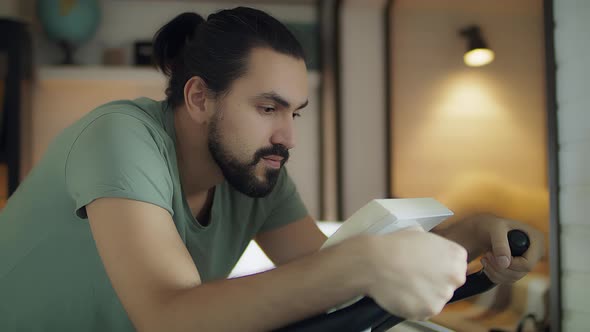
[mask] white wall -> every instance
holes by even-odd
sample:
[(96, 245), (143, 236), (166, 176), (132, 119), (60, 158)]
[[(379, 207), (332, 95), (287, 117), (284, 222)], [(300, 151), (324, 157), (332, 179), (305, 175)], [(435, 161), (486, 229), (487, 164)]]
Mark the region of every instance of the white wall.
[[(392, 123), (393, 145), (392, 186), (397, 197), (435, 197), (455, 212), (454, 220), (478, 213), (490, 213), (530, 224), (545, 232), (549, 229), (549, 211), (547, 163), (543, 12), (542, 1), (536, 0), (459, 0), (449, 1), (427, 0), (395, 0), (393, 8), (392, 41)], [(515, 285), (509, 301), (511, 310), (496, 316), (492, 315), (484, 322), (470, 315), (470, 310), (447, 309), (436, 319), (450, 328), (460, 331), (476, 331), (474, 325), (481, 329), (488, 324), (515, 324), (525, 309), (521, 304), (529, 302), (542, 303), (542, 292), (530, 292), (525, 300), (517, 289), (527, 289), (528, 283), (524, 280)], [(460, 29), (471, 24), (479, 24), (483, 35), (496, 55), (496, 60), (486, 67), (471, 68), (462, 63), (467, 41), (458, 35)], [(548, 282), (548, 264), (546, 260), (538, 264), (529, 276)]]
[(385, 93), (385, 1), (369, 1), (349, 0), (343, 2), (340, 17), (340, 43), (341, 70), (340, 75), (341, 93), (340, 108), (337, 112), (341, 118), (342, 174), (342, 218), (347, 219), (357, 210), (373, 199), (386, 197), (387, 185), (386, 154)]
[[(460, 0), (445, 2), (430, 0), (397, 0), (393, 8), (392, 43), (393, 64), (392, 68), (392, 91), (393, 99), (391, 125), (393, 135), (392, 154), (393, 158), (392, 183), (395, 196), (406, 197), (434, 196), (456, 213), (456, 219), (472, 214), (487, 212), (528, 223), (548, 233), (549, 218), (546, 133), (544, 40), (542, 2), (537, 0), (510, 1)], [(467, 42), (457, 34), (460, 29), (471, 24), (479, 24), (484, 37), (496, 54), (496, 60), (485, 67), (469, 68), (462, 61)]]
[(590, 266), (588, 256), (590, 249), (590, 221), (588, 217), (590, 213), (590, 95), (588, 91), (590, 72), (587, 60), (590, 56), (590, 40), (587, 35), (590, 30), (590, 2), (585, 0), (554, 1), (555, 31), (555, 46), (557, 69), (557, 86), (560, 187), (559, 197), (561, 230), (562, 296), (563, 315), (562, 320), (563, 332), (587, 331), (590, 326)]
[[(437, 196), (473, 176), (494, 177), (499, 180), (534, 190), (545, 190), (547, 179), (545, 134), (546, 128), (545, 113), (542, 2), (537, 0), (508, 1), (462, 0), (447, 2), (428, 0), (396, 0), (393, 12), (393, 114), (392, 118), (393, 142), (392, 151), (394, 160), (392, 181), (395, 195), (407, 197), (430, 195)], [(458, 35), (459, 29), (473, 23), (480, 24), (483, 35), (496, 54), (496, 60), (487, 66), (479, 68), (465, 67), (462, 57), (467, 42)]]

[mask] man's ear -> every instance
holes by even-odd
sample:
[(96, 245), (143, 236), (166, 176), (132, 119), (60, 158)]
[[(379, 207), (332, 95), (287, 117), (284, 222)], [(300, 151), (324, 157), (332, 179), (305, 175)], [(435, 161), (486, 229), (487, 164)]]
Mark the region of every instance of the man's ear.
[(189, 116), (199, 124), (204, 124), (208, 122), (212, 112), (208, 109), (210, 104), (208, 101), (209, 91), (206, 83), (200, 76), (192, 76), (186, 83), (184, 87), (184, 97)]

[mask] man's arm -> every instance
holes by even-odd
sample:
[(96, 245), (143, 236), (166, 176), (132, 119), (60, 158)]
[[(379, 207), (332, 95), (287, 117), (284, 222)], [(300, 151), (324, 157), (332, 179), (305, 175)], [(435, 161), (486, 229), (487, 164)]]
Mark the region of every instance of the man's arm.
[(309, 216), (273, 230), (258, 234), (255, 239), (257, 243), (274, 264), (279, 266), (301, 257), (317, 252), (326, 240), (327, 238), (323, 232), (318, 227), (312, 217)]
[(137, 330), (146, 331), (253, 331), (270, 330), (324, 311), (355, 296), (365, 294), (371, 283), (372, 266), (368, 266), (366, 243), (362, 241), (348, 242), (297, 260), (270, 271), (246, 277), (201, 284), (199, 273), (179, 236), (169, 213), (158, 206), (138, 201), (115, 198), (101, 198), (90, 203), (87, 208), (92, 233), (108, 275), (117, 294)]
[(476, 223), (477, 217), (469, 217), (459, 220), (451, 220), (444, 222), (431, 230), (431, 232), (441, 236), (457, 243), (464, 247), (468, 254), (468, 263), (479, 256), (489, 248), (489, 243), (484, 243), (481, 238), (476, 227)]
[[(318, 251), (327, 238), (310, 216), (270, 231), (258, 234), (255, 238), (256, 242), (275, 265), (279, 266), (298, 258)], [(465, 248), (469, 255), (468, 259), (471, 261), (483, 253), (489, 246), (489, 240), (486, 244), (481, 240), (481, 236), (477, 235), (474, 223), (482, 219), (486, 216), (482, 216), (466, 218), (461, 220), (450, 220), (441, 224), (432, 230), (432, 233), (442, 236), (459, 244)]]

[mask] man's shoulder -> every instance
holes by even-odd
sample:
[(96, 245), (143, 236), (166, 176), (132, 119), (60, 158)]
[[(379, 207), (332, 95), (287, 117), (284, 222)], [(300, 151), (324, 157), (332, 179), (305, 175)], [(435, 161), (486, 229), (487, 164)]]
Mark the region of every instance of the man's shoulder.
[(166, 141), (171, 141), (171, 136), (166, 127), (165, 114), (160, 114), (160, 102), (149, 100), (145, 98), (133, 100), (119, 100), (110, 102), (99, 106), (92, 110), (67, 129), (75, 138), (86, 132), (92, 131), (96, 133), (104, 132), (105, 135), (134, 135), (143, 133), (153, 137), (159, 143)]
[(86, 117), (88, 122), (92, 121), (102, 116), (109, 115), (116, 117), (122, 115), (126, 115), (137, 120), (143, 124), (150, 126), (155, 126), (164, 129), (164, 115), (161, 109), (161, 102), (156, 101), (146, 98), (140, 98), (133, 100), (117, 100), (99, 106), (90, 112)]

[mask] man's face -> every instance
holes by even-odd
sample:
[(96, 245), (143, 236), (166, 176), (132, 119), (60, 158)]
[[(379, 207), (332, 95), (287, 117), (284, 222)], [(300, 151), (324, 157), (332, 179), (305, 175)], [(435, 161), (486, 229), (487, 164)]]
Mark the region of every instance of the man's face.
[(217, 104), (217, 109), (209, 127), (209, 150), (230, 185), (239, 191), (251, 197), (263, 197), (270, 193), (276, 183), (280, 170), (289, 158), (289, 150), (295, 146), (294, 129), (294, 119), (307, 103), (307, 72), (304, 61), (264, 48), (254, 48), (250, 55), (247, 73), (233, 82), (228, 93)]

